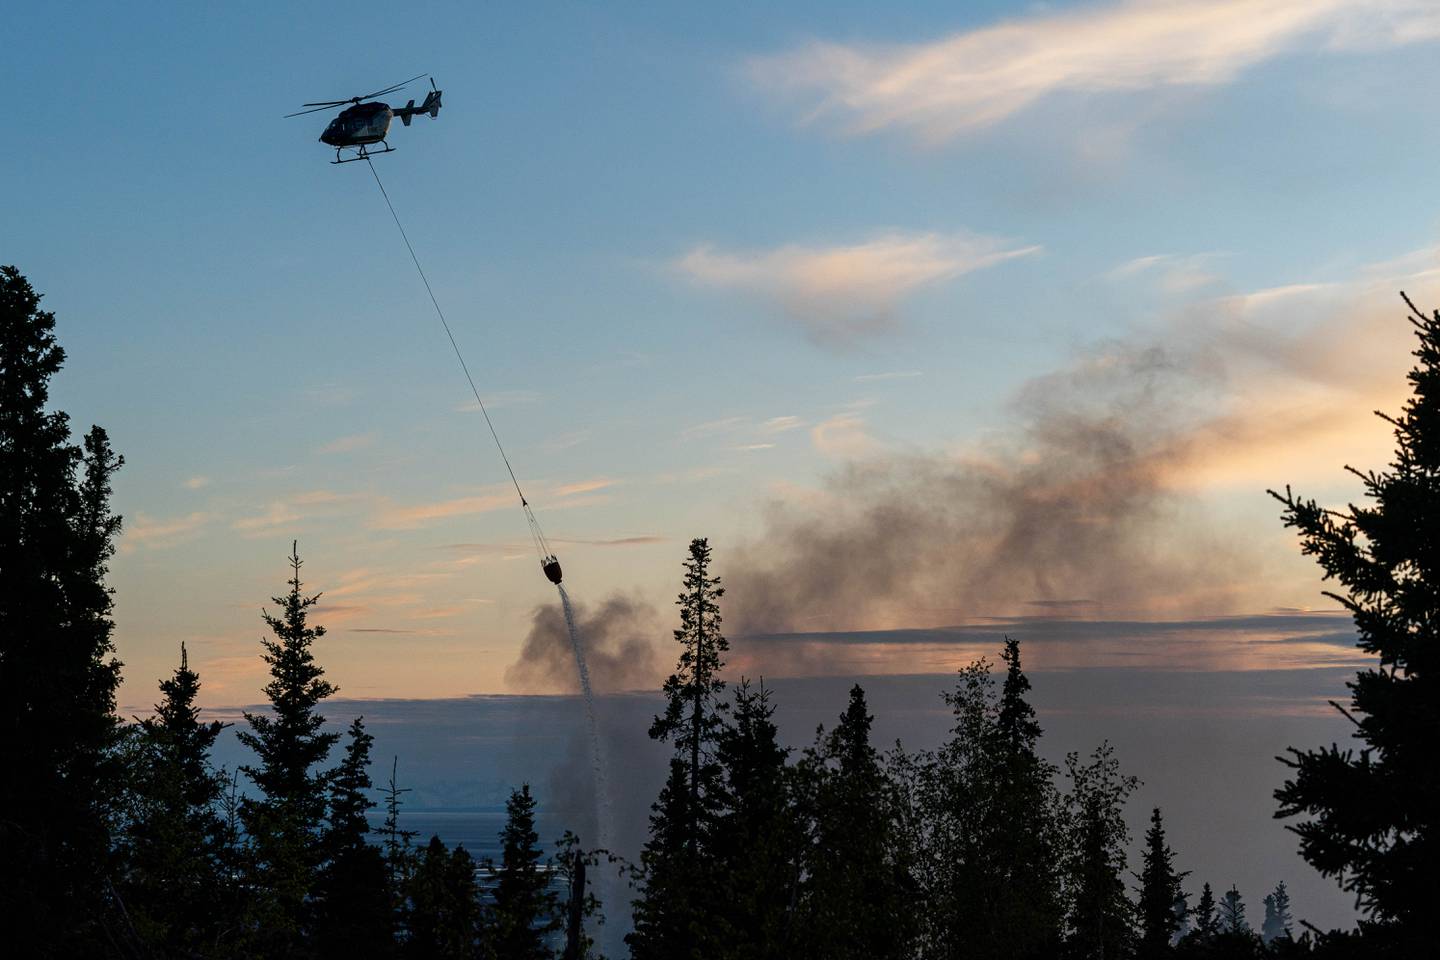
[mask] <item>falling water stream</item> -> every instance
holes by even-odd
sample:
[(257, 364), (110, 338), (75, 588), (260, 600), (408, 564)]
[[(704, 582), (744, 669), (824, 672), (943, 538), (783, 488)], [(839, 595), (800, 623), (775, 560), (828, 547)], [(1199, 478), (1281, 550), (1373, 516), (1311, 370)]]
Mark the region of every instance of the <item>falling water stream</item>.
[(593, 695), (588, 668), (570, 600), (563, 586), (557, 584), (574, 656), (588, 720), (591, 747), (596, 826), (596, 840), (600, 848), (608, 850), (610, 846), (609, 830), (610, 808), (603, 753), (598, 728)]

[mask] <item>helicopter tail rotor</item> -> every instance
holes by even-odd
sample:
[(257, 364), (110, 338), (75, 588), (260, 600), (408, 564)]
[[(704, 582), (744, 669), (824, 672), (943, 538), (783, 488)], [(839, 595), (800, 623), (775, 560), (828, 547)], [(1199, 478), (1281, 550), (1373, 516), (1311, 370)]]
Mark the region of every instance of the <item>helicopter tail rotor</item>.
[(424, 101), (417, 107), (413, 98), (405, 106), (394, 109), (394, 114), (405, 126), (409, 126), (414, 116), (418, 114), (427, 114), (433, 118), (437, 117), (441, 107), (441, 100), (442, 92), (435, 88), (432, 79), (432, 91), (427, 94)]

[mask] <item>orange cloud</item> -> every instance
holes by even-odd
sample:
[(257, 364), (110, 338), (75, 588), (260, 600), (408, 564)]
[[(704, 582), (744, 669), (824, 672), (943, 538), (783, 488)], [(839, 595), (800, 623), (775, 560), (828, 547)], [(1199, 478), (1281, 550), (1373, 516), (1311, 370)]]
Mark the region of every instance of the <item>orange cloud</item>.
[(162, 548), (174, 546), (192, 539), (211, 520), (211, 515), (204, 512), (193, 512), (183, 517), (162, 520), (143, 513), (137, 513), (123, 524), (119, 549), (123, 554), (142, 548)]
[(811, 431), (811, 440), (816, 450), (826, 456), (842, 458), (857, 458), (876, 452), (878, 445), (874, 438), (868, 433), (865, 420), (857, 415), (845, 413), (833, 416), (813, 427)]
[(762, 90), (819, 94), (809, 118), (839, 116), (844, 132), (857, 136), (897, 128), (928, 142), (941, 142), (1003, 122), (1056, 93), (1094, 95), (1184, 87), (1206, 87), (1229, 83), (1250, 67), (1303, 46), (1319, 50), (1385, 48), (1440, 38), (1440, 9), (1412, 0), (1131, 0), (1104, 6), (1034, 15), (920, 44), (876, 46), (813, 43), (786, 54), (754, 60), (748, 69)]
[(475, 515), (513, 507), (516, 502), (513, 490), (492, 487), (493, 492), (404, 507), (396, 506), (386, 506), (370, 521), (374, 528), (394, 530), (416, 528), (433, 521), (459, 516)]
[(1039, 246), (1017, 246), (998, 238), (961, 231), (949, 234), (888, 232), (856, 245), (824, 247), (786, 246), (766, 251), (722, 252), (706, 245), (694, 248), (674, 263), (677, 270), (698, 284), (747, 292), (774, 302), (815, 341), (835, 346), (858, 337), (884, 332), (898, 326), (895, 311), (901, 301), (918, 289), (1040, 251)]

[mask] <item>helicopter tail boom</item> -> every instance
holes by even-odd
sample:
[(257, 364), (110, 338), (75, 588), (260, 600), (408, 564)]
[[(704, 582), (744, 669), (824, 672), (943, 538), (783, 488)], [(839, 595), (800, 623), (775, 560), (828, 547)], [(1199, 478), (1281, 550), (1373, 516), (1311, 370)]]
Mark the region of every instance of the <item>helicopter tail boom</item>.
[(406, 106), (394, 109), (394, 114), (407, 127), (411, 124), (412, 118), (418, 114), (427, 114), (433, 118), (437, 117), (441, 107), (441, 91), (433, 89), (426, 96), (422, 104), (418, 108), (413, 99), (408, 102)]

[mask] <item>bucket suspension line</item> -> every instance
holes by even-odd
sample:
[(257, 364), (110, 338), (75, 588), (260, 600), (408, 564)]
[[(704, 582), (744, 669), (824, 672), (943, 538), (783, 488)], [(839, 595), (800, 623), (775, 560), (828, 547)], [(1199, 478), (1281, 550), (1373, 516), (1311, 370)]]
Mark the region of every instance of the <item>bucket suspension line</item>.
[(547, 576), (555, 583), (559, 583), (560, 567), (547, 542), (531, 507), (523, 492), (467, 364), (415, 251), (372, 162), (366, 157), (366, 161), (415, 266), (469, 385), (516, 492), (525, 515), (531, 538)]

